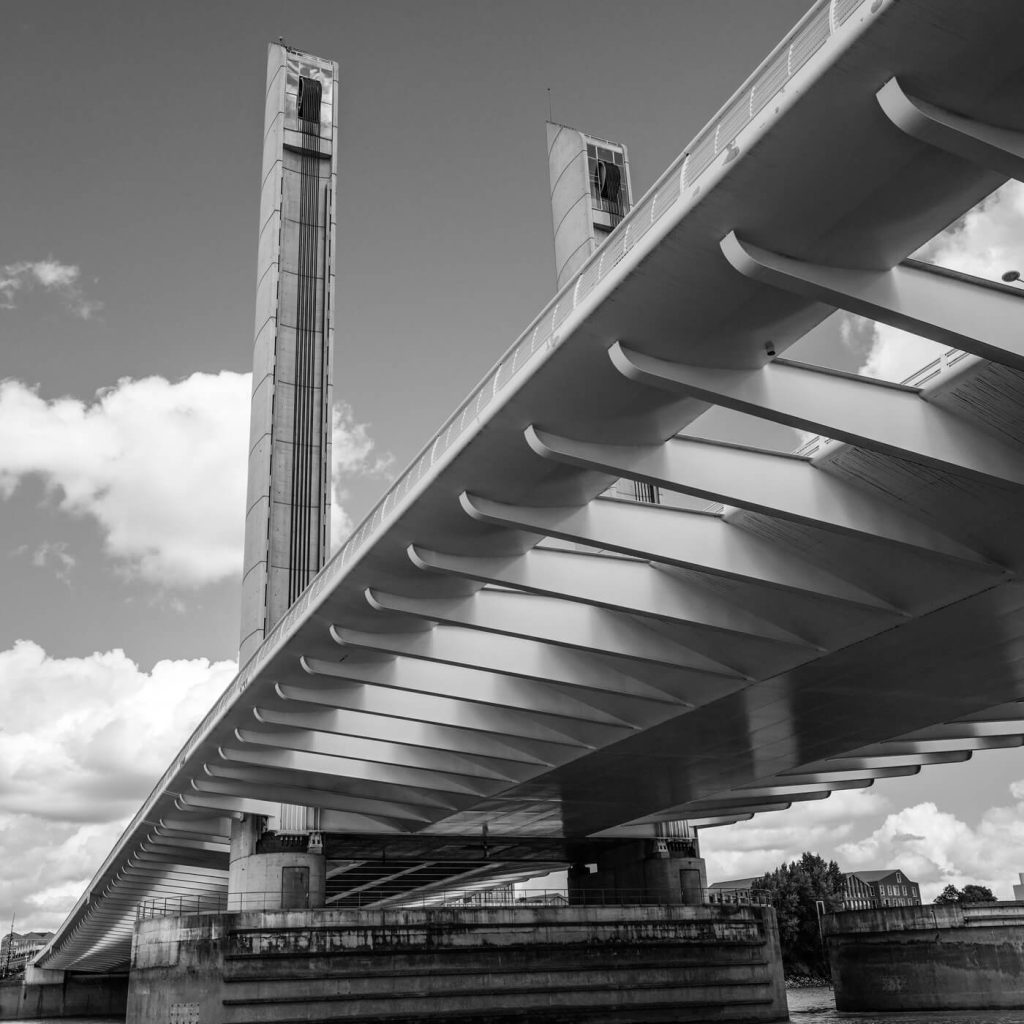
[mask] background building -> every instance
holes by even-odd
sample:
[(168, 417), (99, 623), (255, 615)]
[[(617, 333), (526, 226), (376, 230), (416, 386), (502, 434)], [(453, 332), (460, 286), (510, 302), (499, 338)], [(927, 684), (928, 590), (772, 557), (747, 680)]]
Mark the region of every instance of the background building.
[(848, 910), (892, 906), (921, 906), (920, 890), (918, 883), (910, 881), (899, 869), (888, 869), (844, 873), (844, 909)]

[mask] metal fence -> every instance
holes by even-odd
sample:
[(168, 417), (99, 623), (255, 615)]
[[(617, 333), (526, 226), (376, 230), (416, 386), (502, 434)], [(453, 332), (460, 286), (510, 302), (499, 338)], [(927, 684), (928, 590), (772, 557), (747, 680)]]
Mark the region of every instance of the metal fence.
[[(602, 907), (668, 905), (678, 902), (678, 894), (646, 890), (598, 888), (569, 891), (563, 887), (542, 889), (443, 890), (413, 898), (405, 898), (393, 893), (365, 891), (339, 894), (317, 909), (408, 909), (447, 910), (485, 908), (526, 909), (534, 907)], [(236, 894), (214, 893), (148, 898), (137, 906), (136, 921), (188, 914), (238, 912), (262, 910), (308, 910), (308, 903), (303, 900), (282, 905), (282, 894), (278, 891)], [(703, 904), (721, 906), (771, 906), (771, 893), (763, 890), (726, 890), (704, 889), (702, 893)]]

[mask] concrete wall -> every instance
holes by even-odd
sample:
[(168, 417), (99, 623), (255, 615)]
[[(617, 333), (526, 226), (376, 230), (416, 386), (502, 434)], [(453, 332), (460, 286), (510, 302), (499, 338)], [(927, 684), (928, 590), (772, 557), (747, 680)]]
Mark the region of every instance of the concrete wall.
[(823, 918), (823, 932), (827, 941), (837, 1007), (840, 1011), (882, 1011), (1005, 1008), (1024, 1008), (1024, 903), (998, 903), (962, 907), (958, 905), (885, 908), (843, 912)]
[(75, 974), (68, 972), (47, 971), (38, 973), (52, 976), (44, 979), (44, 983), (6, 984), (0, 985), (0, 1020), (76, 1017), (117, 1017), (125, 1014), (128, 990), (128, 975)]
[(528, 1021), (532, 1024), (722, 1020), (785, 1021), (787, 1013), (774, 913), (768, 908), (649, 906), (643, 907), (448, 908), (383, 911), (338, 910), (198, 915), (142, 921), (136, 933), (127, 1021), (131, 1024), (154, 1021), (226, 1022), (319, 1019), (373, 1021), (442, 1021), (456, 1014), (461, 1024)]

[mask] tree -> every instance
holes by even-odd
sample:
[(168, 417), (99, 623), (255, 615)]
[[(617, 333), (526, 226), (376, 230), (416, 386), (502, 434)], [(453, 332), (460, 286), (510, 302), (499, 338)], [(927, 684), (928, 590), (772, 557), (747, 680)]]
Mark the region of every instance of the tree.
[(831, 975), (820, 932), (818, 902), (822, 902), (824, 914), (842, 909), (844, 882), (843, 876), (835, 861), (826, 862), (818, 855), (805, 852), (800, 860), (785, 864), (762, 877), (757, 887), (771, 892), (778, 922), (784, 969), (787, 976), (801, 975), (827, 979)]
[(984, 886), (972, 884), (968, 884), (963, 887), (960, 902), (964, 904), (973, 903), (977, 903), (996, 902), (997, 900), (990, 888)]
[(949, 904), (971, 904), (991, 902), (996, 902), (997, 898), (988, 887), (972, 884), (965, 885), (962, 890), (958, 889), (952, 884), (948, 884), (938, 896), (934, 898), (934, 903), (942, 905)]
[(951, 884), (947, 884), (941, 893), (935, 897), (933, 902), (940, 905), (957, 904), (962, 901), (962, 892)]

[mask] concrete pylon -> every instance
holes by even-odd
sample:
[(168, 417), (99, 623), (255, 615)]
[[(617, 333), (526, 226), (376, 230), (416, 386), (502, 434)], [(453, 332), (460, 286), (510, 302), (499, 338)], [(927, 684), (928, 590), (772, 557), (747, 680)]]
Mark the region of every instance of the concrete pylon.
[[(624, 144), (597, 137), (564, 125), (548, 121), (546, 125), (551, 205), (557, 289), (564, 287), (603, 244), (633, 206), (633, 198), (628, 150)], [(616, 497), (650, 503), (660, 503), (659, 489), (652, 484), (629, 480), (618, 480), (608, 492)]]
[(337, 115), (335, 99), (338, 64), (277, 43), (269, 45), (261, 199), (253, 382), (242, 598), (240, 663), (248, 659), (323, 565), (329, 555), (330, 533), (333, 316)]
[[(239, 662), (244, 665), (326, 562), (330, 547), (334, 260), (337, 159), (337, 63), (273, 42), (268, 49), (252, 399)], [(233, 837), (229, 895), (235, 901), (273, 890), (283, 877), (296, 885), (306, 864), (314, 890), (318, 858), (285, 863), (285, 851), (257, 855), (240, 833)], [(307, 809), (283, 804), (277, 821), (285, 828), (307, 816)], [(256, 863), (259, 856), (272, 858), (261, 868)], [(302, 844), (305, 835), (290, 838)]]

